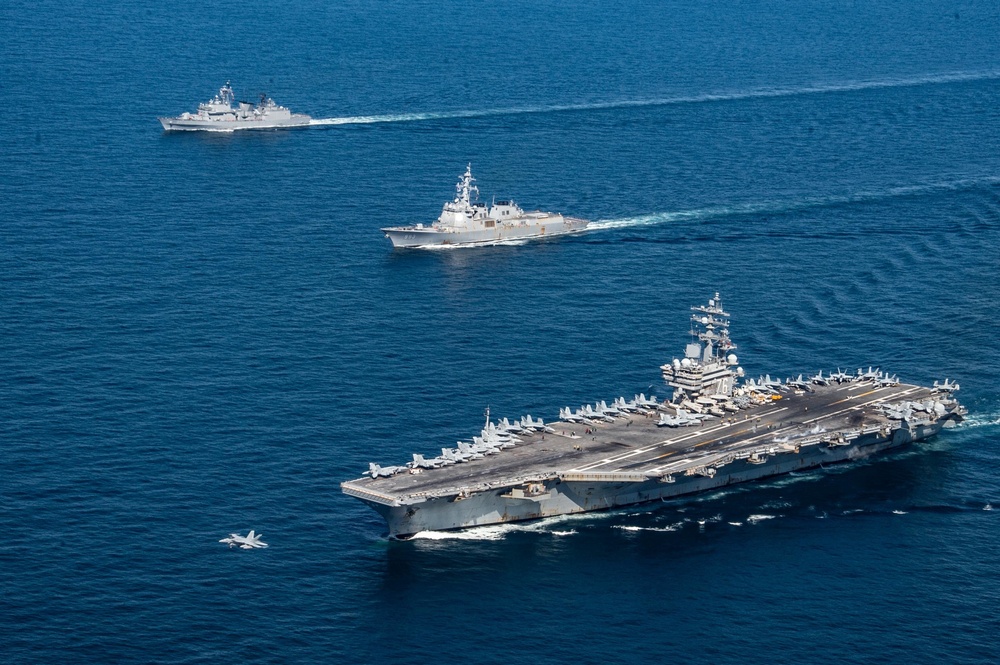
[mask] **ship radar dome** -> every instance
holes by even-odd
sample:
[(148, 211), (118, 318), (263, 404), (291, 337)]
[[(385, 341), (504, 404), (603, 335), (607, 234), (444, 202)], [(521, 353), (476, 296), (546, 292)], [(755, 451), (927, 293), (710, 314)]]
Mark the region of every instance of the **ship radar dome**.
[(707, 316), (703, 316), (701, 320), (701, 322), (703, 325), (707, 325), (709, 321), (708, 317)]
[(674, 368), (678, 368), (681, 367), (681, 362), (680, 360), (675, 358), (674, 360), (673, 358), (672, 364)]
[(691, 367), (692, 363), (692, 362), (689, 358), (685, 358), (680, 362), (681, 366), (687, 368)]
[(727, 360), (728, 364), (733, 365), (737, 365), (738, 361), (738, 357), (734, 354), (730, 354), (727, 356)]
[(745, 373), (743, 368), (738, 366), (736, 372), (739, 377), (743, 377)]

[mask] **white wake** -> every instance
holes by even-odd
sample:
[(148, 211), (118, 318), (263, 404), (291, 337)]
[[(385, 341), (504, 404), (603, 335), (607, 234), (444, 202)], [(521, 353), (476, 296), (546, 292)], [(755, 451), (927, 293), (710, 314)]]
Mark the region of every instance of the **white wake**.
[(748, 90), (673, 97), (574, 104), (562, 104), (492, 109), (405, 113), (336, 117), (312, 119), (311, 126), (325, 126), (424, 121), (432, 120), (474, 118), (497, 116), (662, 106), (727, 101), (762, 98), (770, 98), (906, 87), (925, 85), (1000, 79), (1000, 71), (984, 71), (980, 72), (956, 72), (933, 75), (794, 87), (757, 88)]

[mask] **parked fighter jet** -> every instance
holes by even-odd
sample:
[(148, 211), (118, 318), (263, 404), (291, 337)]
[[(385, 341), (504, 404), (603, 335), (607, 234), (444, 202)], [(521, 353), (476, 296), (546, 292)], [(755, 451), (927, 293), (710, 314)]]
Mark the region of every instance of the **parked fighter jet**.
[(436, 458), (428, 460), (423, 457), (423, 455), (414, 453), (413, 456), (413, 461), (407, 464), (410, 468), (429, 469), (437, 468), (443, 465), (443, 461)]
[(878, 368), (873, 368), (869, 365), (868, 371), (864, 372), (862, 368), (858, 368), (856, 378), (856, 380), (869, 380), (873, 381), (879, 378), (881, 374)]
[(946, 378), (943, 383), (939, 383), (936, 379), (933, 384), (933, 390), (936, 392), (944, 392), (949, 393), (957, 391), (960, 389), (960, 384), (953, 382), (951, 382)]
[(519, 433), (523, 432), (523, 428), (520, 423), (516, 420), (512, 422), (505, 417), (501, 422), (499, 429), (515, 433)]
[(769, 395), (773, 395), (778, 394), (776, 390), (767, 385), (763, 384), (763, 378), (760, 383), (749, 377), (744, 384), (749, 390)]
[(369, 463), (369, 473), (373, 479), (380, 477), (388, 477), (407, 470), (407, 467), (403, 466), (392, 466), (382, 467), (374, 463)]
[(242, 549), (248, 549), (267, 548), (268, 544), (261, 541), (262, 534), (258, 535), (252, 529), (247, 536), (241, 536), (235, 533), (231, 533), (228, 537), (221, 539), (219, 542), (228, 544), (230, 548), (239, 546)]
[(666, 414), (661, 414), (659, 421), (656, 424), (657, 427), (669, 427), (674, 428), (700, 424), (701, 420), (693, 415), (688, 413), (682, 409), (677, 409), (677, 416), (669, 416)]
[(521, 424), (526, 429), (539, 432), (554, 433), (554, 431), (551, 427), (547, 426), (541, 418), (533, 420), (530, 414), (522, 419)]
[(887, 417), (894, 420), (909, 420), (912, 415), (912, 410), (909, 406), (909, 403), (905, 403), (901, 404), (893, 404), (883, 405), (882, 409), (886, 416)]
[(451, 448), (442, 448), (441, 459), (445, 460), (445, 464), (452, 464), (464, 462), (471, 459), (470, 455), (461, 452)]
[(606, 422), (614, 422), (614, 418), (599, 410), (595, 410), (590, 404), (583, 406), (583, 416), (593, 422), (602, 420)]
[(852, 376), (843, 371), (838, 367), (837, 372), (831, 373), (830, 378), (831, 379), (839, 384), (841, 384), (851, 380)]
[(475, 449), (475, 447), (465, 442), (457, 441), (457, 447), (460, 454), (467, 456), (467, 459), (473, 460), (477, 459), (481, 459), (485, 456), (482, 453)]
[(795, 379), (787, 378), (784, 385), (806, 391), (812, 392), (813, 390), (810, 381), (803, 379), (803, 375), (801, 374)]
[(645, 408), (656, 408), (658, 405), (657, 399), (655, 395), (652, 395), (648, 400), (644, 394), (645, 393), (641, 393), (637, 396), (635, 396), (635, 401), (638, 406)]
[(834, 377), (824, 377), (821, 369), (817, 375), (813, 376), (809, 379), (813, 384), (825, 386), (829, 385), (830, 381)]
[(583, 418), (579, 416), (574, 414), (569, 407), (564, 407), (560, 409), (559, 415), (559, 419), (565, 422), (576, 423), (583, 422)]
[(875, 385), (879, 387), (890, 387), (899, 385), (898, 377), (894, 374), (891, 378), (886, 374), (874, 380)]
[(774, 390), (783, 390), (783, 386), (780, 379), (771, 379), (770, 375), (768, 374), (761, 378), (758, 383)]
[(610, 416), (615, 417), (621, 415), (621, 412), (613, 403), (610, 407), (603, 399), (598, 405), (603, 413)]

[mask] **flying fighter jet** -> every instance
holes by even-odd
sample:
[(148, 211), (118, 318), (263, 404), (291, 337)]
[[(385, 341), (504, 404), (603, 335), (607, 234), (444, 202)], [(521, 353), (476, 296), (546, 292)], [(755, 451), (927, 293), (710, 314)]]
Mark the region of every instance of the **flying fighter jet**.
[(267, 548), (268, 544), (261, 541), (262, 534), (258, 535), (252, 529), (247, 536), (241, 536), (235, 533), (231, 533), (228, 537), (222, 539), (218, 542), (227, 544), (230, 548), (239, 546), (242, 549), (250, 549)]

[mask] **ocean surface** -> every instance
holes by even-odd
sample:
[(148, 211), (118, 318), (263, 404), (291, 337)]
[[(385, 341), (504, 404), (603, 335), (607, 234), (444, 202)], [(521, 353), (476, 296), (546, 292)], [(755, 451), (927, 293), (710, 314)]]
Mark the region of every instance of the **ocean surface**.
[[(7, 663), (742, 663), (997, 663), (1000, 594), (1000, 323), (1000, 4), (985, 1), (841, 2), (315, 2), (85, 3), (9, 0), (0, 4), (0, 87), (6, 111), (0, 129), (0, 661)], [(971, 415), (961, 427), (887, 457), (661, 504), (577, 517), (388, 541), (382, 518), (338, 488), (373, 462), (395, 465), (477, 433), (487, 404), (495, 415), (555, 418), (560, 407), (639, 393), (668, 395), (657, 370), (686, 344), (688, 308), (720, 291), (743, 365), (753, 377), (880, 366), (909, 382), (955, 379)], [(434, 219), (469, 162), (484, 194), (594, 220), (593, 231), (565, 239), (451, 251), (393, 251), (378, 227)], [(165, 134), (155, 118), (193, 110), (229, 78), (241, 98), (263, 91), (318, 123), (296, 131)], [(264, 534), (267, 550), (228, 550), (219, 538), (252, 529)]]

